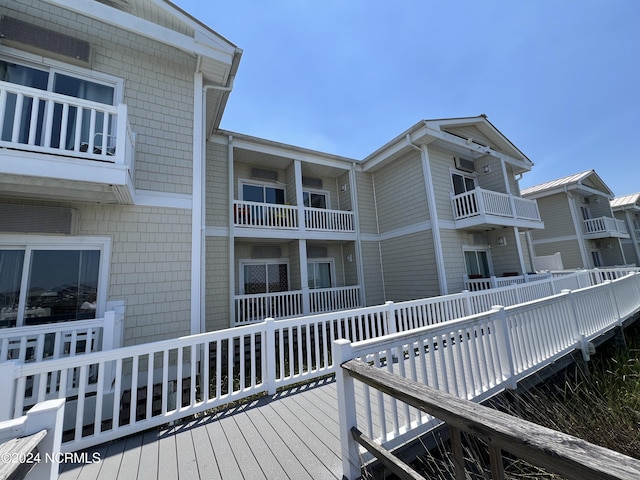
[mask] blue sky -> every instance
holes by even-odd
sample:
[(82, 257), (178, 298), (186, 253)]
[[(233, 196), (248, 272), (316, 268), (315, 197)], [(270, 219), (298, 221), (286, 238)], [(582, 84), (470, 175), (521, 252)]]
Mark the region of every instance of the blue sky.
[(271, 0), (174, 0), (176, 4), (244, 50), (235, 84), (220, 127), (299, 146), (360, 159), (422, 119), (474, 116), (482, 113), (535, 163), (532, 171), (524, 175), (521, 188), (593, 168), (617, 196), (640, 191), (640, 155), (636, 147), (640, 131), (640, 0), (466, 0), (454, 1), (404, 0)]

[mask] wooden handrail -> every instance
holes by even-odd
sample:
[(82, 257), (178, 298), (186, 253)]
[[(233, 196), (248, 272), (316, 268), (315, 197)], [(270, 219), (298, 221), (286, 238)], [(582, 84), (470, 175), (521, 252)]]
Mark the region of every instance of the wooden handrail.
[(351, 360), (340, 365), (349, 375), (371, 386), (443, 421), (454, 430), (464, 431), (487, 442), (491, 451), (492, 472), (501, 473), (502, 449), (528, 462), (569, 479), (582, 480), (624, 479), (633, 480), (640, 478), (640, 461), (622, 454), (577, 438), (475, 403), (461, 399), (428, 386), (385, 371), (358, 360)]

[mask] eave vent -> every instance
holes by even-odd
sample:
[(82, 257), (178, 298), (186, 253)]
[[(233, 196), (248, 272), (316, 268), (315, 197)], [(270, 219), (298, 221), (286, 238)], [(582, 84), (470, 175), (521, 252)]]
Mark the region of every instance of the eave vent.
[(253, 167), (251, 171), (251, 177), (256, 178), (277, 182), (279, 177), (277, 171)]
[(326, 247), (320, 246), (309, 246), (307, 249), (307, 257), (310, 258), (327, 258), (328, 256), (328, 251)]
[(15, 45), (24, 49), (30, 50), (34, 53), (42, 54), (66, 61), (70, 61), (85, 66), (91, 62), (91, 50), (90, 43), (67, 35), (3, 15), (0, 19), (0, 39), (2, 43), (11, 46)]
[(76, 228), (76, 213), (74, 209), (68, 208), (26, 205), (0, 204), (0, 232), (7, 233), (57, 234), (74, 235)]
[(281, 258), (281, 248), (278, 246), (273, 246), (264, 245), (260, 246), (254, 246), (252, 249), (252, 259), (276, 259)]
[(475, 166), (473, 161), (471, 160), (466, 159), (458, 157), (454, 157), (454, 160), (455, 168), (459, 170), (467, 172), (472, 173), (475, 171)]
[(323, 183), (321, 178), (315, 178), (302, 176), (302, 182), (303, 186), (311, 188), (322, 189)]

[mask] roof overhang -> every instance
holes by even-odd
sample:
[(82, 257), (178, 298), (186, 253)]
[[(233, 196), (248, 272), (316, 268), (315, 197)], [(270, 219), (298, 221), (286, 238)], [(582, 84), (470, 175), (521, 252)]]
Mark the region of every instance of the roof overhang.
[[(396, 158), (405, 154), (417, 146), (433, 144), (453, 151), (462, 155), (466, 155), (474, 159), (486, 156), (491, 156), (497, 158), (514, 167), (514, 174), (523, 173), (531, 170), (533, 163), (503, 135), (487, 120), (484, 116), (449, 119), (431, 120), (422, 120), (365, 158), (362, 162), (364, 171), (375, 171)], [(492, 145), (487, 145), (469, 137), (465, 138), (446, 131), (451, 128), (472, 126), (479, 129), (486, 138), (490, 139)]]

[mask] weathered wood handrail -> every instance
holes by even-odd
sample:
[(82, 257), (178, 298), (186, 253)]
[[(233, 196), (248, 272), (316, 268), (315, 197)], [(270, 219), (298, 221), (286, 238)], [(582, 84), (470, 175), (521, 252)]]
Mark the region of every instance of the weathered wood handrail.
[[(623, 479), (632, 480), (640, 478), (640, 461), (622, 454), (563, 433), (526, 421), (467, 400), (461, 399), (428, 386), (385, 371), (358, 360), (350, 360), (341, 365), (342, 370), (352, 377), (409, 405), (440, 419), (455, 430), (466, 432), (485, 441), (493, 451), (490, 456), (492, 473), (502, 479), (502, 450), (544, 469), (570, 479), (581, 480)], [(359, 461), (354, 437), (353, 447), (349, 451), (352, 461)], [(463, 471), (457, 469), (457, 479), (466, 478)], [(453, 442), (459, 441), (460, 436), (455, 434), (451, 436)], [(454, 444), (451, 449), (461, 450)], [(455, 463), (461, 465), (459, 457)], [(406, 478), (416, 478), (408, 474)], [(352, 430), (352, 436), (358, 435)], [(357, 477), (361, 469), (357, 468)]]

